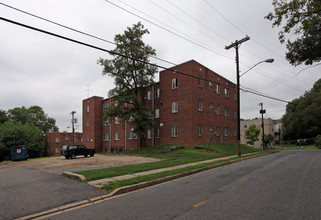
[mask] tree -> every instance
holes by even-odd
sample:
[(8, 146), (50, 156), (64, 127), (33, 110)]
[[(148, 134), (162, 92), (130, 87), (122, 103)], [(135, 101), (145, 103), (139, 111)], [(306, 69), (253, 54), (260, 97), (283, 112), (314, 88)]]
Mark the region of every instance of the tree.
[(292, 0), (288, 1), (284, 0), (273, 0), (274, 13), (270, 12), (265, 18), (273, 22), (272, 27), (284, 25), (282, 29), (279, 33), (279, 39), (282, 44), (286, 41), (285, 34), (290, 34), (290, 38), (294, 33), (298, 37), (294, 40), (288, 39), (286, 46), (288, 50), (286, 54), (286, 58), (291, 64), (296, 66), (305, 63), (305, 65), (310, 65), (321, 60), (321, 0)]
[(8, 116), (11, 121), (15, 122), (19, 122), (24, 125), (25, 124), (29, 123), (33, 124), (43, 131), (43, 133), (54, 132), (58, 132), (59, 130), (55, 123), (56, 123), (55, 119), (53, 118), (48, 117), (40, 106), (32, 106), (28, 108), (27, 108), (23, 106), (21, 108), (17, 107), (13, 109), (8, 110)]
[(31, 123), (23, 124), (19, 122), (8, 121), (0, 125), (0, 151), (2, 155), (8, 154), (12, 145), (27, 145), (28, 149), (28, 155), (33, 156), (38, 156), (39, 152), (44, 149), (43, 136), (43, 132), (37, 127)]
[(321, 133), (321, 79), (319, 79), (314, 85), (312, 89), (308, 91), (302, 96), (294, 100), (287, 104), (286, 109), (286, 113), (282, 116), (282, 121), (284, 125), (284, 134), (285, 139), (292, 140), (303, 138), (314, 138)]
[(261, 131), (260, 128), (259, 128), (254, 124), (252, 124), (245, 132), (245, 139), (247, 139), (246, 143), (252, 145), (254, 145), (255, 142), (259, 140), (259, 135)]
[(155, 56), (156, 54), (155, 50), (150, 46), (145, 44), (142, 39), (143, 35), (149, 33), (140, 22), (126, 29), (123, 34), (119, 34), (115, 36), (114, 40), (116, 44), (116, 48), (109, 53), (115, 58), (109, 60), (100, 58), (98, 62), (103, 68), (102, 74), (114, 78), (115, 88), (109, 91), (109, 96), (118, 104), (108, 108), (105, 112), (105, 118), (111, 119), (115, 117), (119, 117), (128, 122), (133, 127), (133, 131), (140, 137), (141, 145), (145, 146), (144, 135), (147, 128), (153, 126), (153, 122), (150, 116), (152, 114), (151, 110), (146, 107), (142, 98), (146, 94), (146, 89), (151, 87), (154, 83), (153, 79), (157, 71), (155, 66), (147, 64), (150, 56)]
[(272, 146), (272, 142), (274, 141), (274, 135), (272, 134), (264, 134), (264, 146), (268, 146), (268, 144), (271, 144)]
[(1, 124), (9, 120), (8, 115), (7, 117), (7, 112), (3, 110), (0, 109), (0, 124)]

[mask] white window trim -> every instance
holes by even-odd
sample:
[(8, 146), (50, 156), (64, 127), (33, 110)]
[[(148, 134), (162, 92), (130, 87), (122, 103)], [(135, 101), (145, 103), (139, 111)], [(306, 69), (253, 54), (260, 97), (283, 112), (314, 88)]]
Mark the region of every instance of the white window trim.
[(178, 111), (178, 102), (176, 101), (174, 102), (172, 102), (172, 113), (177, 113)]
[(178, 126), (172, 126), (172, 137), (178, 137)]
[(173, 78), (172, 81), (172, 89), (174, 89), (178, 88), (178, 78)]
[(203, 101), (202, 100), (198, 100), (198, 111), (202, 111), (203, 109)]
[(159, 118), (160, 113), (159, 109), (155, 109), (155, 118)]

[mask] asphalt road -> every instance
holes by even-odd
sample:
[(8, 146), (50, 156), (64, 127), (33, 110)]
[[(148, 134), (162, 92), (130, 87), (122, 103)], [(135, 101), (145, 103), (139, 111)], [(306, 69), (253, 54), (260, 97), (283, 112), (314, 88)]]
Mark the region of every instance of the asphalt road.
[(44, 211), (77, 201), (80, 201), (94, 197), (102, 194), (102, 192), (86, 184), (71, 180), (55, 174), (44, 171), (22, 167), (18, 167), (2, 164), (0, 166), (0, 219), (12, 219)]
[(51, 217), (49, 219), (163, 219), (270, 219), (321, 219), (321, 150), (299, 150), (295, 151), (286, 151), (233, 164), (194, 175), (110, 199), (99, 203)]

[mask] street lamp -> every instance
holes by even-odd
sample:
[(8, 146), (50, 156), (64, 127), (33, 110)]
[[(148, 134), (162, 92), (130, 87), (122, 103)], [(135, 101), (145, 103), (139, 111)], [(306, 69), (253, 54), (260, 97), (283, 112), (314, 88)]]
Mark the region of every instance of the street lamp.
[(264, 62), (269, 63), (273, 63), (274, 61), (274, 59), (273, 58), (267, 59), (259, 62), (250, 68), (238, 77), (241, 77), (249, 71), (258, 65)]

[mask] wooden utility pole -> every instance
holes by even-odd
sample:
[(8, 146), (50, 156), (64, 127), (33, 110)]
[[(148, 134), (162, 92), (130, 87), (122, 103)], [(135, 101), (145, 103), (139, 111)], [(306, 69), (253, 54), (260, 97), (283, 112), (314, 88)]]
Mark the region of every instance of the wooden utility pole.
[(236, 66), (237, 84), (237, 95), (238, 100), (237, 102), (238, 108), (238, 112), (237, 129), (238, 147), (238, 154), (239, 158), (241, 155), (241, 151), (240, 134), (240, 77), (239, 72), (240, 74), (239, 67), (239, 56), (238, 49), (241, 44), (249, 40), (251, 38), (248, 36), (238, 41), (237, 39), (234, 43), (224, 48), (228, 50), (233, 47), (236, 49)]

